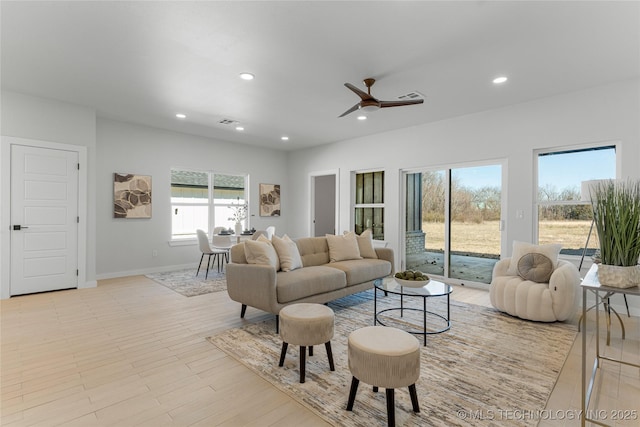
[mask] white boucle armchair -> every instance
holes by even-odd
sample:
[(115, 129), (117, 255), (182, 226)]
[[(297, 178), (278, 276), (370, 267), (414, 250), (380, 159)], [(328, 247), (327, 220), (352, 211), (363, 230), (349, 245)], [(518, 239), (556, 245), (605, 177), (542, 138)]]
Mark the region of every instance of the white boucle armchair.
[(494, 265), (492, 281), (490, 287), (490, 300), (492, 305), (499, 310), (523, 319), (545, 322), (565, 321), (575, 313), (580, 277), (578, 269), (572, 263), (559, 259), (548, 283), (540, 283), (524, 279), (518, 275), (508, 275), (511, 258), (504, 258)]

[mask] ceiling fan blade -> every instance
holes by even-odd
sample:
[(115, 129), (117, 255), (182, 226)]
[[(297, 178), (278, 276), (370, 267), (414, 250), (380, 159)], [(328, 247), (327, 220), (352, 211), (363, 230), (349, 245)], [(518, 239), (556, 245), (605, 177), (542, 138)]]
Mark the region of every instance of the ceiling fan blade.
[(357, 103), (352, 107), (339, 116), (337, 117), (342, 117), (347, 115), (359, 109), (360, 103)]
[(392, 107), (421, 104), (424, 102), (424, 99), (414, 99), (416, 100), (396, 101), (380, 101), (380, 108)]
[(344, 85), (355, 93), (363, 100), (365, 100), (374, 99), (371, 95), (366, 92), (365, 92), (353, 85), (349, 83), (345, 83)]

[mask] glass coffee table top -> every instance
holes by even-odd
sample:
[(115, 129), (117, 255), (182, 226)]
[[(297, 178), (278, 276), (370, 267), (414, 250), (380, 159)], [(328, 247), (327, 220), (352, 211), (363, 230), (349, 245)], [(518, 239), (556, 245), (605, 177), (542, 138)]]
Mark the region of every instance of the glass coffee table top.
[[(450, 329), (451, 325), (450, 316), (450, 295), (453, 290), (452, 286), (432, 279), (420, 287), (404, 286), (392, 277), (388, 277), (374, 282), (374, 325), (379, 324), (383, 326), (394, 326), (412, 334), (422, 336), (425, 347), (428, 335), (439, 334)], [(442, 307), (436, 311), (435, 307), (427, 309), (427, 300), (433, 297), (446, 298), (446, 309), (437, 303), (436, 305)], [(414, 303), (405, 307), (405, 297), (408, 301), (422, 298), (422, 304), (418, 305)], [(384, 303), (378, 298), (385, 298), (384, 307), (379, 307), (379, 303)], [(381, 297), (377, 296), (380, 291), (384, 295)]]
[(387, 277), (375, 282), (375, 287), (386, 292), (397, 294), (423, 296), (427, 297), (432, 296), (444, 296), (453, 292), (452, 286), (435, 280), (431, 280), (421, 287), (415, 287), (403, 286), (392, 277)]

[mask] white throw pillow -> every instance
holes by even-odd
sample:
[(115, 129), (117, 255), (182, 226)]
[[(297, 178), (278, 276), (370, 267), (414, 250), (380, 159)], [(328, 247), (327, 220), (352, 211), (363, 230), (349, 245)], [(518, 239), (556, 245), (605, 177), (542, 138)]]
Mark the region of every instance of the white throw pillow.
[(559, 254), (562, 247), (560, 244), (554, 244), (536, 245), (529, 243), (517, 241), (514, 241), (512, 255), (509, 267), (507, 270), (507, 275), (515, 276), (519, 275), (518, 270), (518, 264), (521, 257), (530, 253), (537, 253), (545, 256), (551, 260), (554, 269), (556, 268)]
[(262, 236), (261, 236), (256, 240), (246, 240), (244, 243), (244, 250), (247, 261), (250, 264), (270, 265), (278, 271), (280, 268), (279, 257), (270, 241)]
[(338, 235), (332, 235), (328, 234), (326, 235), (329, 251), (330, 262), (336, 262), (346, 260), (362, 259), (360, 253), (357, 239), (354, 232), (348, 232), (342, 236)]
[[(360, 235), (356, 235), (357, 243), (358, 243), (359, 253), (362, 258), (366, 258), (379, 259), (373, 245), (372, 233), (370, 229), (363, 231)], [(351, 233), (346, 231), (345, 231), (344, 234)]]
[(282, 238), (275, 235), (273, 235), (271, 241), (277, 253), (282, 271), (285, 272), (291, 271), (303, 267), (301, 257), (297, 245), (286, 233)]

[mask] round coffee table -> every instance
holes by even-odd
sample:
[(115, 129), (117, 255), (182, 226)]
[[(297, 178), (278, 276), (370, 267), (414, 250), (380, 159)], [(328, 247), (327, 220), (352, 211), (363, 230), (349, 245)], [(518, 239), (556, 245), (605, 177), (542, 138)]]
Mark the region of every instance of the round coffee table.
[[(422, 287), (413, 287), (401, 286), (392, 276), (374, 281), (374, 325), (379, 324), (383, 326), (391, 326), (384, 323), (380, 319), (380, 314), (400, 311), (400, 317), (403, 317), (405, 311), (419, 312), (422, 316), (422, 327), (406, 321), (402, 322), (400, 326), (405, 325), (404, 330), (412, 334), (423, 336), (423, 342), (426, 347), (427, 335), (438, 334), (444, 332), (450, 329), (451, 325), (450, 316), (450, 295), (453, 290), (452, 286), (435, 280), (431, 280)], [(384, 309), (378, 311), (378, 305), (377, 296), (379, 291), (386, 295), (391, 294), (400, 296), (400, 306)], [(446, 297), (446, 315), (427, 310), (427, 299), (435, 297)], [(413, 308), (404, 306), (404, 297), (415, 298), (422, 298), (422, 308)], [(427, 316), (434, 317), (436, 321), (442, 323), (442, 328), (431, 330), (427, 330)], [(399, 325), (394, 325), (394, 327), (399, 327)]]

